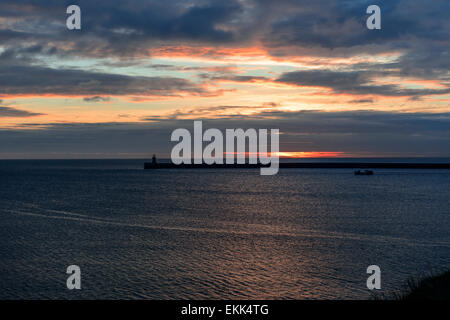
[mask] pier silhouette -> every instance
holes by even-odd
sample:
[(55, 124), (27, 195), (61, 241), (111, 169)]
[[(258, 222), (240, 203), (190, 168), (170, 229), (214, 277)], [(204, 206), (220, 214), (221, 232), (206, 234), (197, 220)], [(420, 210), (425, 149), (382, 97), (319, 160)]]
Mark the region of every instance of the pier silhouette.
[[(342, 169), (346, 168), (351, 169), (450, 169), (450, 163), (405, 163), (383, 162), (279, 162), (279, 168), (288, 169), (302, 168), (303, 169)], [(161, 163), (157, 163), (156, 158), (150, 162), (144, 163), (144, 169), (255, 169), (264, 167), (268, 167), (271, 165), (259, 164), (251, 164), (247, 163), (243, 164), (208, 164), (204, 163), (198, 164), (180, 164), (178, 165), (171, 162)]]

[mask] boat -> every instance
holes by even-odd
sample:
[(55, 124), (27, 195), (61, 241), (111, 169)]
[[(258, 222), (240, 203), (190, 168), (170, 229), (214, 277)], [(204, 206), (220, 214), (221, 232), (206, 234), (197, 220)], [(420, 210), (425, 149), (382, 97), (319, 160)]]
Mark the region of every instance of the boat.
[(371, 170), (357, 170), (353, 173), (355, 173), (355, 175), (372, 175), (375, 173)]

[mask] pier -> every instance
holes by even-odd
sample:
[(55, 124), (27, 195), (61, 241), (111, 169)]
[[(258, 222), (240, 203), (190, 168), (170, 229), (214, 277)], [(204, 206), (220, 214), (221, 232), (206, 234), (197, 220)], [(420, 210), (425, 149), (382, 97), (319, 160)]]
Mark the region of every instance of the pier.
[[(450, 163), (394, 163), (372, 162), (291, 162), (284, 162), (279, 163), (279, 168), (288, 169), (293, 169), (297, 168), (306, 169), (338, 169), (342, 168), (355, 169), (450, 169)], [(209, 165), (204, 163), (200, 164), (184, 164), (176, 165), (172, 163), (161, 163), (149, 162), (144, 164), (144, 169), (257, 169), (263, 167), (267, 167), (270, 165), (254, 164), (213, 164)]]

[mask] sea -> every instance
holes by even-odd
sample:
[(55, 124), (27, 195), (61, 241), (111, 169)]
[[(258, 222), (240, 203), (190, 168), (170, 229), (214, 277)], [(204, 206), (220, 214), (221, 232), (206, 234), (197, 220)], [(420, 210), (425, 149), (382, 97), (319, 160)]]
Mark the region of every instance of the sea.
[[(0, 299), (318, 299), (360, 299), (387, 298), (404, 288), (408, 279), (416, 279), (450, 269), (450, 170), (376, 169), (374, 176), (355, 176), (352, 169), (281, 169), (276, 176), (261, 176), (258, 169), (183, 169), (143, 170), (143, 159), (127, 160), (0, 160)], [(81, 290), (68, 290), (67, 285), (67, 268), (72, 265), (79, 266), (81, 273)], [(366, 269), (373, 264), (380, 267), (381, 290), (368, 290), (366, 283), (370, 275)], [(450, 159), (366, 159), (366, 161), (433, 162), (450, 162)]]

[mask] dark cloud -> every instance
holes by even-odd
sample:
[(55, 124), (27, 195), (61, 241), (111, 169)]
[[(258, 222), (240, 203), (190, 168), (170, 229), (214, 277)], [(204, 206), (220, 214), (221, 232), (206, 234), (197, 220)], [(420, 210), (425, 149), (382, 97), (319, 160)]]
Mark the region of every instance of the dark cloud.
[(288, 72), (281, 75), (276, 81), (282, 83), (310, 87), (319, 87), (330, 88), (336, 93), (345, 93), (366, 95), (397, 96), (419, 96), (445, 94), (450, 93), (450, 88), (440, 89), (406, 89), (394, 84), (384, 85), (378, 85), (374, 83), (373, 79), (380, 75), (380, 72), (360, 71), (341, 71), (319, 70), (308, 70), (306, 71), (300, 71)]
[(374, 102), (374, 100), (372, 99), (355, 99), (357, 100), (353, 100), (349, 101), (349, 103), (356, 104), (370, 104)]
[[(87, 53), (101, 47), (103, 52), (119, 53), (124, 51), (131, 52), (145, 52), (144, 48), (153, 42), (160, 40), (171, 40), (178, 41), (183, 40), (216, 43), (231, 42), (243, 33), (231, 28), (234, 24), (234, 20), (241, 13), (241, 6), (237, 0), (219, 1), (194, 1), (125, 0), (98, 1), (94, 2), (86, 0), (66, 1), (45, 0), (32, 3), (28, 0), (4, 0), (0, 5), (0, 17), (16, 19), (13, 24), (2, 30), (4, 39), (26, 39), (34, 30), (35, 40), (44, 35), (58, 41), (74, 41), (75, 45), (74, 49)], [(65, 9), (70, 4), (76, 4), (80, 6), (82, 11), (82, 29), (79, 33), (70, 32), (65, 29)], [(222, 25), (229, 25), (223, 29)], [(88, 43), (94, 43), (89, 47)]]
[(117, 95), (172, 96), (184, 94), (203, 95), (210, 95), (214, 93), (205, 90), (199, 85), (182, 78), (160, 77), (142, 77), (103, 73), (71, 69), (56, 69), (44, 67), (28, 65), (23, 66), (15, 65), (2, 65), (0, 71), (0, 95), (11, 95), (30, 94), (83, 95), (87, 96), (104, 95)]
[[(366, 111), (333, 112), (311, 111), (287, 112), (264, 112), (252, 116), (239, 115), (219, 119), (203, 118), (203, 128), (218, 128), (222, 130), (229, 128), (280, 128), (280, 147), (282, 151), (335, 151), (368, 156), (450, 156), (450, 113), (405, 113)], [(77, 157), (70, 154), (84, 154), (91, 157), (98, 157), (100, 154), (138, 156), (145, 152), (149, 154), (156, 153), (161, 156), (169, 156), (173, 145), (170, 141), (170, 133), (177, 128), (193, 129), (193, 120), (153, 117), (146, 123), (48, 124), (43, 129), (41, 124), (24, 124), (34, 130), (24, 129), (0, 131), (0, 156), (5, 157), (12, 154), (21, 154), (31, 158), (36, 154), (57, 154), (63, 157)]]
[(19, 118), (32, 117), (42, 115), (41, 113), (36, 113), (18, 109), (11, 107), (3, 106), (1, 105), (2, 101), (0, 99), (0, 118), (7, 117), (15, 117)]
[[(401, 41), (448, 41), (449, 37), (448, 13), (450, 9), (448, 0), (437, 0), (426, 2), (419, 0), (391, 0), (387, 1), (349, 0), (280, 0), (276, 1), (268, 0), (227, 1), (195, 0), (162, 1), (154, 0), (67, 1), (47, 0), (32, 2), (28, 0), (3, 0), (0, 4), (0, 17), (16, 19), (14, 23), (1, 28), (0, 35), (4, 39), (23, 39), (32, 36), (37, 40), (44, 37), (60, 41), (72, 41), (76, 44), (73, 48), (86, 54), (100, 48), (102, 52), (119, 54), (137, 52), (143, 53), (148, 46), (163, 41), (227, 44), (261, 41), (269, 48), (275, 48), (287, 46), (312, 47), (335, 49), (352, 47), (357, 50), (366, 45), (380, 45), (386, 48), (392, 45), (406, 47)], [(78, 4), (82, 8), (83, 26), (81, 32), (73, 33), (64, 29), (65, 9), (68, 4)], [(368, 30), (364, 24), (367, 18), (366, 9), (370, 4), (378, 4), (382, 9), (382, 29), (376, 31)]]
[(205, 89), (201, 85), (183, 78), (167, 77), (149, 77), (107, 73), (80, 69), (54, 68), (40, 65), (36, 59), (35, 55), (52, 55), (59, 51), (54, 47), (34, 45), (32, 46), (19, 46), (15, 48), (9, 48), (0, 53), (0, 95), (41, 94), (98, 96), (109, 95), (164, 96), (173, 96), (189, 94), (196, 95), (214, 95), (215, 93)]
[(110, 98), (108, 97), (94, 96), (92, 97), (85, 97), (84, 96), (83, 101), (88, 102), (105, 102), (110, 101)]
[[(206, 45), (218, 47), (263, 45), (274, 56), (286, 56), (310, 55), (333, 57), (398, 51), (404, 53), (398, 60), (389, 65), (369, 66), (395, 71), (397, 75), (439, 80), (449, 83), (450, 58), (449, 47), (450, 38), (449, 1), (396, 0), (384, 1), (354, 0), (280, 0), (276, 1), (266, 0), (227, 1), (195, 0), (162, 1), (156, 0), (65, 1), (51, 0), (33, 1), (25, 0), (2, 0), (0, 4), (0, 39), (5, 51), (1, 53), (3, 61), (14, 59), (24, 64), (36, 63), (36, 56), (61, 57), (68, 55), (82, 57), (91, 56), (120, 58), (124, 57), (149, 56), (152, 48), (160, 48), (165, 45), (192, 46)], [(369, 86), (359, 82), (355, 91), (362, 92), (375, 90), (374, 94), (397, 96), (406, 94), (411, 96), (435, 93), (430, 91), (405, 91), (395, 87)], [(82, 9), (82, 30), (77, 33), (65, 29), (65, 8), (70, 4), (78, 4)], [(370, 4), (378, 4), (382, 10), (382, 30), (369, 30), (365, 27), (366, 9)], [(246, 76), (234, 76), (232, 81), (254, 81)], [(153, 68), (181, 70), (171, 66), (157, 65)], [(169, 80), (177, 82), (175, 86), (193, 86), (176, 80)], [(346, 78), (347, 84), (351, 75), (335, 74)]]
[[(263, 1), (269, 10), (280, 3), (286, 3), (291, 10), (284, 10), (284, 19), (275, 19), (269, 30), (264, 37), (267, 45), (276, 47), (285, 45), (314, 46), (333, 49), (375, 44), (388, 46), (392, 42), (414, 38), (424, 40), (448, 41), (449, 31), (448, 13), (450, 9), (450, 3), (445, 0), (437, 0), (426, 2), (419, 0), (395, 0), (383, 1), (361, 0), (335, 0), (297, 1), (281, 0), (271, 6), (267, 1)], [(367, 16), (366, 9), (369, 5), (377, 5), (381, 8), (382, 18), (382, 25), (381, 30), (367, 30), (366, 25)]]
[(201, 78), (208, 79), (214, 81), (222, 81), (243, 82), (247, 82), (266, 81), (270, 81), (270, 78), (265, 77), (261, 76), (246, 76), (230, 74), (229, 75), (225, 74), (221, 75), (213, 74), (201, 74), (200, 76)]

